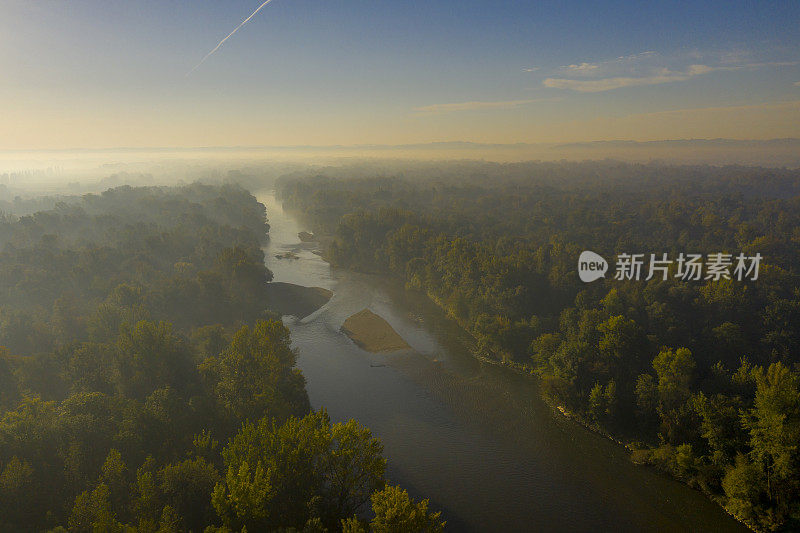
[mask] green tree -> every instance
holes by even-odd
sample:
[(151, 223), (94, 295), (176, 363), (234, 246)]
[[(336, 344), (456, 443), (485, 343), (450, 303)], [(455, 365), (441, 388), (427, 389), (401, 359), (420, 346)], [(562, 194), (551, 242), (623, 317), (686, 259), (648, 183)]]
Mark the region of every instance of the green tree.
[(344, 423), (333, 424), (331, 428), (332, 441), (327, 456), (324, 460), (325, 481), (322, 499), (325, 505), (326, 523), (336, 524), (340, 518), (360, 513), (374, 491), (383, 487), (386, 461), (382, 456), (383, 447), (379, 440), (373, 437), (370, 430), (352, 419)]
[(331, 425), (327, 413), (322, 411), (300, 418), (291, 418), (279, 426), (272, 420), (265, 418), (257, 423), (247, 422), (224, 450), (225, 480), (214, 488), (212, 502), (226, 525), (235, 529), (261, 530), (279, 527), (302, 528), (311, 518), (320, 518), (327, 527), (337, 527), (344, 514), (359, 510), (371, 493), (383, 485), (385, 462), (380, 455), (382, 448), (366, 429), (355, 423)]
[(133, 513), (138, 522), (137, 526), (139, 530), (144, 532), (156, 530), (163, 499), (158, 485), (155, 461), (152, 457), (148, 457), (144, 462), (137, 470), (135, 483), (133, 485), (132, 498), (132, 505)]
[(734, 466), (728, 469), (722, 481), (722, 486), (726, 497), (725, 508), (736, 517), (756, 527), (762, 527), (767, 517), (763, 502), (768, 501), (766, 497), (766, 481), (764, 473), (760, 467), (748, 460), (746, 456), (739, 454), (736, 458)]
[(774, 503), (774, 512), (777, 520), (784, 520), (793, 512), (800, 492), (800, 418), (800, 377), (780, 363), (772, 363), (765, 372), (759, 368), (754, 372), (757, 386), (754, 406), (743, 419), (744, 427), (750, 431), (751, 460), (763, 470), (766, 482), (767, 497)]
[(604, 386), (598, 382), (590, 391), (589, 396), (589, 413), (595, 421), (603, 424), (607, 424), (613, 420), (617, 411), (617, 407), (616, 384), (614, 380), (611, 380)]
[(690, 387), (695, 367), (691, 352), (686, 348), (680, 348), (676, 350), (668, 349), (661, 350), (653, 360), (653, 367), (656, 372), (658, 380), (657, 386), (659, 401), (659, 411), (664, 412), (679, 408), (691, 395)]
[(19, 397), (18, 385), (13, 373), (12, 366), (10, 362), (10, 355), (5, 347), (0, 346), (0, 412), (15, 407)]
[(105, 394), (113, 394), (120, 381), (119, 370), (117, 366), (117, 355), (115, 346), (108, 344), (86, 342), (76, 347), (70, 355), (67, 367), (67, 372), (71, 385), (72, 392), (101, 392)]
[(115, 449), (110, 450), (104, 463), (101, 469), (100, 481), (108, 488), (109, 496), (112, 508), (116, 515), (124, 519), (127, 514), (127, 502), (129, 498), (129, 482), (127, 474), (127, 468), (119, 451)]
[(117, 340), (118, 360), (122, 390), (126, 396), (138, 399), (143, 399), (158, 388), (168, 385), (178, 388), (186, 388), (186, 377), (193, 375), (192, 371), (193, 365), (190, 352), (185, 342), (173, 332), (172, 324), (165, 322), (140, 321), (135, 326), (124, 326)]
[(28, 462), (13, 456), (4, 466), (0, 472), (0, 530), (11, 531), (38, 522), (36, 499), (31, 498), (35, 487), (34, 472), (32, 467)]
[(243, 326), (234, 336), (229, 346), (219, 356), (206, 359), (200, 368), (224, 411), (236, 421), (247, 420), (257, 420), (266, 415), (282, 418), (305, 413), (309, 410), (308, 399), (304, 389), (305, 381), (299, 370), (295, 368), (296, 354), (291, 349), (288, 329), (276, 320), (257, 321), (254, 327)]
[(370, 521), (371, 530), (375, 533), (438, 533), (443, 531), (446, 522), (441, 519), (441, 512), (432, 513), (428, 509), (429, 500), (424, 500), (417, 502), (411, 499), (406, 491), (396, 486), (388, 486), (383, 490), (372, 494), (372, 509), (376, 516)]
[(211, 503), (211, 494), (220, 477), (215, 467), (207, 462), (202, 458), (196, 458), (192, 460), (188, 459), (179, 463), (170, 464), (161, 469), (159, 476), (161, 483), (161, 492), (169, 506), (182, 518), (182, 524), (184, 528), (193, 531), (201, 531), (205, 525), (211, 524), (215, 516)]
[[(170, 506), (168, 505), (163, 508), (163, 510), (159, 521), (159, 525), (156, 533), (179, 533), (186, 530), (181, 526), (182, 521), (178, 512)], [(193, 531), (199, 531), (198, 529)]]
[(80, 533), (97, 533), (102, 532), (115, 533), (123, 531), (123, 526), (118, 520), (112, 508), (110, 490), (108, 486), (102, 483), (91, 491), (85, 491), (77, 497), (69, 519), (69, 528), (71, 532)]
[(643, 330), (636, 322), (621, 315), (611, 317), (597, 326), (600, 337), (597, 343), (599, 357), (594, 366), (593, 373), (598, 374), (605, 374), (628, 383), (633, 377), (631, 373), (640, 367), (647, 352), (647, 340)]
[(708, 397), (702, 392), (693, 398), (693, 406), (701, 418), (701, 435), (707, 442), (712, 463), (718, 466), (728, 465), (732, 462), (738, 450), (744, 449), (746, 437), (740, 422), (740, 413), (743, 407), (742, 402), (739, 397), (730, 397), (722, 394), (718, 394)]
[(637, 412), (641, 419), (647, 421), (656, 415), (658, 406), (658, 394), (656, 382), (651, 374), (640, 374), (637, 378), (635, 389)]

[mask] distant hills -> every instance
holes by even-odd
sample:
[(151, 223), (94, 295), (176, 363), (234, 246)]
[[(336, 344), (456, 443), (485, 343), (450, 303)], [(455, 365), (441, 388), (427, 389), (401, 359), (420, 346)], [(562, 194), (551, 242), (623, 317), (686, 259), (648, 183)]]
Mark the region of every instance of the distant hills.
[(0, 150), (0, 158), (23, 154), (50, 154), (61, 157), (69, 153), (79, 157), (83, 154), (130, 156), (161, 158), (217, 154), (232, 158), (280, 158), (306, 160), (317, 158), (353, 157), (419, 159), (479, 159), (491, 161), (614, 159), (626, 161), (724, 165), (731, 164), (800, 168), (800, 138), (782, 138), (765, 140), (714, 139), (681, 139), (646, 141), (610, 140), (564, 143), (480, 143), (465, 141), (452, 141), (393, 145), (377, 144), (313, 146), (309, 145), (275, 146), (179, 147), (134, 147), (58, 150)]

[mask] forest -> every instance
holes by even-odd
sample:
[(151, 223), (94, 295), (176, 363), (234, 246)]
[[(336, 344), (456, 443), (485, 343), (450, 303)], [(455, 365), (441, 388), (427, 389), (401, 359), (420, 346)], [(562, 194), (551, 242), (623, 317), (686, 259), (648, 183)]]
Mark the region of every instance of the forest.
[(367, 428), (352, 420), (334, 424), (324, 409), (312, 411), (287, 328), (264, 306), (266, 286), (272, 278), (261, 251), (269, 230), (264, 206), (239, 185), (190, 185), (175, 187), (116, 187), (103, 193), (30, 201), (45, 208), (26, 214), (0, 213), (0, 531), (140, 532), (329, 531), (441, 531), (445, 524), (439, 513), (428, 510), (428, 500), (415, 501), (404, 489), (388, 484), (382, 444)]
[[(316, 232), (330, 235), (326, 256), (335, 266), (396, 276), (409, 288), (424, 292), (475, 338), (477, 354), (534, 376), (546, 401), (595, 430), (626, 443), (635, 463), (659, 468), (705, 493), (757, 532), (800, 529), (800, 223), (800, 171), (750, 167), (683, 166), (603, 162), (581, 162), (450, 165), (445, 172), (346, 176), (335, 172), (297, 173), (280, 179), (277, 189), (285, 205), (305, 218)], [(577, 262), (584, 249), (610, 259), (624, 253), (762, 255), (758, 279), (678, 279), (672, 265), (665, 279), (617, 280), (610, 275), (588, 284), (579, 280)]]

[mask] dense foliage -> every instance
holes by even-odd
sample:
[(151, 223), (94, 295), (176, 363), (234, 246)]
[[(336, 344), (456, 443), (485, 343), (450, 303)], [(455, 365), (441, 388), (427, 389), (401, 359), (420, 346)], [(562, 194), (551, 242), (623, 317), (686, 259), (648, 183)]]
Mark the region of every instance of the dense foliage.
[(386, 485), (381, 443), (354, 421), (333, 425), (324, 411), (312, 413), (287, 329), (263, 309), (265, 286), (271, 278), (261, 251), (267, 228), (264, 206), (241, 187), (192, 185), (173, 189), (122, 187), (57, 204), (54, 209), (20, 217), (4, 216), (0, 222), (0, 531), (147, 532), (305, 530), (385, 531), (386, 520), (426, 520), (430, 532), (442, 527), (438, 514), (427, 512), (426, 502), (414, 502)]
[[(476, 337), (480, 351), (540, 377), (545, 397), (594, 427), (634, 443), (634, 461), (658, 465), (706, 492), (751, 527), (767, 530), (800, 528), (800, 203), (800, 171), (734, 167), (679, 167), (580, 162), (461, 166), (461, 176), (334, 179), (322, 176), (284, 178), (279, 190), (286, 205), (305, 214), (318, 231), (334, 232), (327, 254), (335, 265), (375, 272), (389, 272), (404, 279), (409, 287), (423, 290)], [(674, 264), (668, 279), (580, 282), (577, 273), (578, 255), (588, 249), (611, 259), (622, 253), (700, 253), (762, 254), (758, 280), (675, 280)]]

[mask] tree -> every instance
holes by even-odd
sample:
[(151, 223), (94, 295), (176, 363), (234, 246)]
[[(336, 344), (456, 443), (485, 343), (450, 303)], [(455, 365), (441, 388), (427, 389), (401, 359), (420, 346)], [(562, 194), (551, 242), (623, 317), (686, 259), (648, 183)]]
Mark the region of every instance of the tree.
[(335, 523), (342, 517), (360, 513), (374, 491), (383, 487), (386, 461), (382, 456), (383, 447), (379, 440), (372, 437), (370, 430), (352, 419), (344, 423), (334, 424), (331, 428), (332, 440), (328, 454), (324, 462), (325, 476), (327, 481), (324, 486), (323, 500), (326, 504), (327, 523)]
[(73, 392), (100, 392), (111, 395), (120, 382), (119, 370), (117, 366), (117, 355), (114, 345), (86, 342), (75, 348), (70, 355), (67, 367), (67, 371)]
[(280, 527), (303, 528), (309, 519), (320, 518), (327, 528), (337, 527), (341, 518), (359, 510), (372, 492), (383, 485), (385, 462), (381, 456), (382, 446), (366, 429), (355, 423), (331, 425), (327, 413), (322, 411), (300, 418), (291, 418), (279, 427), (272, 419), (264, 418), (257, 423), (247, 422), (224, 450), (225, 479), (214, 488), (212, 502), (225, 525), (235, 529), (261, 530)]
[(441, 512), (430, 513), (428, 509), (429, 500), (416, 502), (411, 499), (406, 491), (397, 486), (390, 486), (372, 495), (372, 509), (376, 516), (370, 521), (371, 530), (375, 533), (438, 533), (443, 531), (446, 522), (441, 519)]
[(143, 399), (158, 388), (168, 385), (178, 388), (186, 388), (186, 375), (191, 375), (193, 366), (190, 353), (184, 341), (175, 334), (171, 323), (163, 322), (140, 321), (133, 326), (123, 327), (117, 340), (118, 360), (122, 391), (129, 397)]
[(182, 521), (178, 512), (170, 506), (168, 505), (163, 508), (163, 510), (159, 521), (159, 525), (156, 533), (179, 533), (184, 530), (181, 526)]
[(642, 329), (636, 322), (621, 315), (611, 317), (597, 326), (600, 337), (597, 344), (599, 356), (594, 372), (600, 374), (606, 374), (617, 379), (627, 382), (634, 377), (628, 375), (641, 365), (642, 359), (647, 352), (647, 340)]
[(751, 525), (758, 526), (763, 525), (766, 517), (764, 505), (762, 503), (762, 495), (766, 495), (766, 481), (762, 469), (750, 461), (744, 455), (740, 454), (736, 456), (735, 465), (728, 469), (722, 481), (722, 486), (727, 499), (725, 503), (725, 508), (736, 517)]
[(599, 422), (604, 419), (605, 409), (605, 403), (604, 388), (602, 384), (596, 383), (589, 393), (589, 413), (595, 421)]
[(19, 397), (18, 385), (14, 377), (10, 361), (10, 355), (5, 347), (0, 346), (0, 412), (14, 407)]
[(694, 408), (701, 417), (701, 435), (707, 442), (710, 453), (711, 462), (718, 467), (730, 464), (738, 451), (744, 448), (746, 437), (740, 423), (740, 413), (743, 407), (741, 399), (737, 397), (730, 397), (722, 394), (718, 394), (708, 397), (701, 391), (692, 400)]
[(691, 352), (685, 348), (680, 348), (676, 351), (671, 349), (663, 349), (653, 360), (653, 367), (656, 372), (658, 380), (657, 386), (659, 401), (659, 408), (661, 412), (667, 412), (681, 406), (691, 395), (690, 386), (695, 365)]
[(117, 516), (124, 517), (127, 513), (126, 503), (129, 496), (129, 483), (127, 475), (127, 468), (119, 451), (115, 449), (111, 449), (101, 469), (100, 481), (107, 487), (112, 510), (115, 512)]
[(81, 493), (76, 499), (69, 520), (69, 530), (76, 533), (91, 533), (104, 532), (115, 533), (123, 531), (123, 526), (117, 519), (112, 507), (109, 487), (101, 482), (94, 490)]
[(658, 406), (658, 397), (657, 386), (653, 377), (651, 374), (640, 374), (637, 379), (635, 388), (637, 413), (642, 419), (646, 421), (656, 414)]
[(772, 363), (765, 372), (760, 368), (754, 372), (757, 386), (754, 406), (743, 419), (743, 425), (750, 432), (751, 460), (763, 470), (766, 482), (767, 497), (774, 502), (775, 515), (782, 520), (788, 516), (800, 493), (800, 479), (797, 474), (800, 468), (800, 377), (792, 372), (781, 363)]
[(30, 494), (35, 485), (33, 469), (29, 463), (16, 457), (12, 457), (0, 472), (0, 512), (0, 530), (11, 530), (22, 527), (25, 523), (29, 525), (38, 520), (36, 502), (30, 500)]
[(193, 531), (201, 531), (203, 527), (213, 522), (215, 516), (211, 504), (210, 496), (220, 477), (215, 467), (207, 462), (202, 457), (166, 465), (159, 473), (161, 491), (168, 505), (182, 520), (183, 528)]
[(141, 466), (137, 469), (136, 480), (133, 486), (132, 495), (132, 507), (133, 513), (138, 522), (137, 526), (140, 531), (153, 531), (157, 529), (157, 525), (159, 518), (159, 513), (162, 508), (162, 496), (159, 490), (157, 479), (155, 462), (152, 457), (148, 457)]
[(661, 420), (660, 428), (662, 436), (669, 442), (676, 445), (689, 441), (696, 437), (697, 425), (697, 416), (695, 411), (688, 401), (691, 396), (691, 383), (695, 364), (690, 351), (684, 347), (677, 350), (663, 349), (653, 360), (653, 366), (657, 375), (658, 412)]
[(598, 382), (590, 391), (589, 396), (589, 413), (595, 421), (604, 424), (611, 422), (615, 417), (617, 409), (616, 384), (613, 378), (604, 386)]
[(206, 376), (206, 380), (224, 411), (235, 420), (258, 420), (266, 414), (282, 418), (307, 412), (309, 407), (307, 396), (304, 389), (305, 380), (299, 370), (294, 368), (296, 355), (291, 349), (288, 329), (276, 320), (257, 321), (254, 327), (243, 326), (234, 336), (229, 346), (219, 356), (206, 358), (200, 369)]

